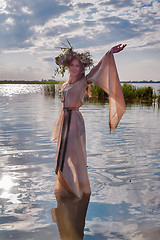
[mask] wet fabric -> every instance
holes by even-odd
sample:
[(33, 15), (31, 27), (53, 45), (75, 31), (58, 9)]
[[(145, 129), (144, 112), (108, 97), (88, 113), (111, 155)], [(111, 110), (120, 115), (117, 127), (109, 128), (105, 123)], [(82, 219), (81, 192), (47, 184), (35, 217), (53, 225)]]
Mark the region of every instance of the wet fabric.
[[(83, 104), (83, 100), (86, 90), (88, 83), (94, 83), (105, 91), (109, 94), (109, 123), (111, 131), (115, 130), (122, 116), (125, 111), (125, 104), (114, 59), (113, 53), (110, 50), (101, 60), (90, 72), (86, 77), (74, 83), (69, 83), (62, 92), (63, 96), (63, 103), (56, 121), (51, 137), (51, 141), (55, 141), (58, 137), (57, 152), (57, 167), (56, 169), (57, 177), (55, 185), (55, 192), (64, 195), (71, 193), (80, 198), (82, 197), (83, 193), (90, 194), (90, 186), (88, 176), (87, 168), (86, 147), (85, 130), (84, 121), (79, 109)], [(69, 121), (69, 111), (72, 114)], [(65, 109), (67, 109), (67, 114), (65, 110)]]

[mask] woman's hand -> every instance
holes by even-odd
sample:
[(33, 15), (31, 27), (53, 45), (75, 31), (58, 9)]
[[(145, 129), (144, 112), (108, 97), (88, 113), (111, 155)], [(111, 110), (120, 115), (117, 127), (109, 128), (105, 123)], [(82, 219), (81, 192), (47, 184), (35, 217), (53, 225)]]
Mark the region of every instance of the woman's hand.
[(113, 49), (111, 49), (113, 53), (117, 53), (121, 51), (125, 48), (127, 44), (120, 44), (118, 45), (117, 45), (113, 47), (111, 48)]

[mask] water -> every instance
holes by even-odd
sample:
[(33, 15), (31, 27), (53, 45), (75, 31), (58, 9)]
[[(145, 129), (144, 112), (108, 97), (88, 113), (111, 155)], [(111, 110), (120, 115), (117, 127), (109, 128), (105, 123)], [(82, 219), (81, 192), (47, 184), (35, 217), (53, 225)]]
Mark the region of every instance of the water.
[[(110, 134), (108, 124), (108, 104), (86, 102), (81, 111), (85, 119), (87, 143), (88, 169), (92, 191), (85, 221), (84, 236), (85, 240), (100, 239), (128, 240), (131, 239), (141, 240), (146, 239), (153, 240), (158, 240), (160, 235), (160, 148), (159, 143), (160, 129), (159, 125), (160, 119), (160, 110), (156, 104), (151, 106), (136, 104), (127, 106), (127, 110), (122, 119), (116, 131)], [(59, 97), (44, 96), (42, 86), (36, 85), (0, 85), (0, 157), (1, 161), (0, 170), (0, 199), (1, 203), (0, 220), (1, 225), (0, 240), (18, 239), (19, 240), (49, 240), (60, 239), (57, 225), (52, 220), (51, 209), (57, 207), (57, 203), (54, 193), (56, 147), (56, 143), (50, 143), (50, 136), (55, 118), (61, 103)]]

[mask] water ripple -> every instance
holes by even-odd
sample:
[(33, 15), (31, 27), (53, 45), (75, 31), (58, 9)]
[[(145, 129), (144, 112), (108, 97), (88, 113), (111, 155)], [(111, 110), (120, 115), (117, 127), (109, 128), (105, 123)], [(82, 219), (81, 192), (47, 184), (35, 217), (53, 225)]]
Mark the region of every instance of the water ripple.
[(8, 96), (10, 97), (14, 95), (25, 94), (29, 94), (34, 93), (41, 92), (43, 89), (42, 85), (36, 84), (1, 84), (0, 89), (0, 96)]
[[(85, 239), (141, 239), (141, 236), (145, 236), (151, 232), (155, 240), (158, 233), (160, 218), (160, 176), (159, 172), (160, 168), (160, 155), (159, 142), (160, 130), (159, 126), (160, 118), (160, 113), (158, 107), (135, 105), (129, 106), (116, 131), (110, 134), (108, 123), (108, 104), (91, 104), (86, 103), (81, 110), (85, 120), (86, 128), (87, 151), (88, 161), (88, 169), (92, 193), (86, 220)], [(1, 213), (0, 217), (1, 229), (1, 239), (22, 239), (26, 240), (31, 239), (47, 239), (49, 240), (58, 239), (58, 231), (56, 227), (52, 222), (50, 212), (51, 208), (56, 207), (56, 202), (54, 194), (54, 183), (56, 176), (54, 172), (56, 155), (56, 143), (50, 144), (50, 136), (55, 119), (60, 105), (58, 97), (54, 99), (48, 96), (42, 96), (40, 87), (32, 86), (25, 90), (20, 86), (19, 90), (11, 89), (0, 86), (0, 99), (1, 103), (0, 108), (0, 157), (1, 161), (0, 172), (0, 193)]]

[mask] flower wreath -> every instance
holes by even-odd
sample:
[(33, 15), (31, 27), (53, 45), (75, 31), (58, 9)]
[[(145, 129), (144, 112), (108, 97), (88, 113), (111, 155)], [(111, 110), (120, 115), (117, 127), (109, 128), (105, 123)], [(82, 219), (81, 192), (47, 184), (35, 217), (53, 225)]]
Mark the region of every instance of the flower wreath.
[(93, 60), (89, 51), (86, 51), (81, 53), (75, 52), (70, 42), (67, 40), (69, 47), (68, 47), (64, 44), (63, 43), (64, 47), (57, 47), (63, 52), (56, 57), (55, 58), (55, 62), (58, 66), (55, 70), (55, 75), (60, 74), (61, 74), (63, 78), (65, 71), (69, 66), (74, 57), (81, 61), (85, 68), (89, 67), (90, 68), (93, 64)]

